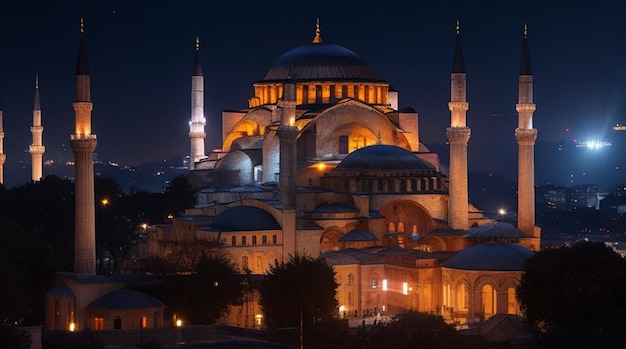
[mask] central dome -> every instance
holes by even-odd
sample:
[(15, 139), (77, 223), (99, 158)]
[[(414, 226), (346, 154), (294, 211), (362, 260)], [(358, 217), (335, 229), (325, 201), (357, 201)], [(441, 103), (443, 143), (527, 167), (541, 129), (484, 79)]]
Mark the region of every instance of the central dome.
[(336, 170), (434, 170), (434, 168), (423, 161), (406, 149), (393, 145), (371, 145), (356, 150), (346, 156), (336, 168)]
[(348, 49), (338, 45), (325, 43), (315, 43), (297, 47), (283, 54), (268, 71), (264, 80), (267, 81), (292, 79), (297, 80), (372, 81), (377, 80), (371, 68), (366, 65), (355, 53)]

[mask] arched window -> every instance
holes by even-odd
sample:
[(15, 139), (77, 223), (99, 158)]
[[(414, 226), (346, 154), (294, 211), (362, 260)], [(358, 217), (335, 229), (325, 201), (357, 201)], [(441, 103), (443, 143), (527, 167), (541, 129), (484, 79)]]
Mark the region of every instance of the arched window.
[(257, 238), (256, 236), (252, 236), (252, 244), (253, 246), (257, 245)]
[(443, 287), (443, 305), (447, 307), (450, 307), (451, 305), (451, 287), (450, 283), (445, 283)]
[(507, 290), (507, 312), (508, 314), (512, 314), (519, 315), (520, 313), (519, 309), (519, 305), (517, 301), (515, 289), (514, 287), (509, 287)]
[(277, 235), (273, 235), (272, 238), (272, 244), (275, 245), (277, 244)]
[(482, 294), (483, 308), (485, 319), (486, 320), (492, 316), (497, 312), (497, 293), (495, 289), (491, 285), (487, 284), (482, 287)]
[(153, 316), (154, 317), (154, 321), (153, 326), (155, 329), (158, 328), (158, 319), (159, 315), (158, 312), (155, 312)]
[(97, 315), (94, 318), (94, 330), (104, 330), (104, 317)]
[(242, 270), (248, 269), (249, 262), (248, 257), (249, 256), (243, 256), (242, 258), (242, 262), (241, 264)]
[(458, 285), (458, 286), (456, 294), (456, 305), (457, 309), (462, 310), (467, 310), (468, 308), (468, 299), (467, 288), (465, 283), (462, 283)]
[(232, 236), (231, 240), (231, 244), (232, 246), (236, 246), (236, 236)]
[(354, 279), (353, 274), (350, 273), (348, 276), (348, 285), (353, 285)]
[(395, 232), (395, 224), (393, 222), (389, 222), (388, 229), (389, 232), (392, 233), (390, 232)]
[(267, 236), (263, 235), (262, 238), (262, 245), (266, 245), (267, 243)]
[(140, 328), (142, 329), (146, 329), (147, 327), (147, 317), (144, 315), (143, 314), (140, 318)]
[(399, 222), (398, 225), (398, 232), (403, 233), (404, 233), (404, 224), (401, 222)]
[(246, 246), (247, 245), (246, 236), (242, 236), (241, 241), (242, 239), (242, 246)]
[(256, 256), (256, 269), (257, 273), (261, 274), (265, 271), (263, 265), (263, 258), (260, 256)]
[(122, 328), (122, 321), (121, 317), (117, 316), (116, 316), (113, 321), (113, 329), (116, 330), (121, 330)]

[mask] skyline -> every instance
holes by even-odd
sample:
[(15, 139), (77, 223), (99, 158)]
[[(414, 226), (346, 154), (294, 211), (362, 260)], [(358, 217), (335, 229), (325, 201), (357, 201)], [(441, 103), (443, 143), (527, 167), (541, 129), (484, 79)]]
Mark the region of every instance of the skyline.
[[(191, 81), (196, 36), (200, 36), (200, 56), (205, 80), (206, 152), (221, 144), (221, 111), (246, 108), (255, 81), (261, 80), (275, 61), (289, 49), (310, 43), (319, 17), (323, 41), (347, 47), (364, 60), (377, 76), (399, 91), (399, 108), (411, 107), (419, 113), (421, 141), (446, 160), (445, 131), (450, 121), (448, 108), (456, 19), (460, 21), (468, 90), (468, 126), (473, 130), (468, 145), (468, 166), (470, 171), (498, 174), (515, 181), (517, 171), (515, 138), (517, 91), (524, 23), (528, 23), (528, 38), (534, 78), (534, 125), (538, 130), (536, 183), (567, 184), (567, 169), (550, 170), (546, 164), (563, 167), (572, 163), (598, 171), (614, 168), (616, 160), (624, 164), (608, 180), (599, 174), (594, 179), (626, 183), (624, 160), (606, 155), (592, 158), (587, 154), (556, 156), (546, 151), (566, 138), (611, 140), (610, 128), (617, 123), (626, 124), (624, 97), (626, 93), (626, 65), (623, 61), (626, 45), (621, 39), (626, 29), (620, 27), (619, 13), (626, 5), (595, 4), (589, 8), (581, 1), (545, 5), (535, 1), (498, 5), (488, 1), (440, 5), (387, 2), (385, 9), (373, 1), (353, 2), (317, 2), (315, 8), (304, 10), (302, 3), (271, 1), (242, 8), (237, 4), (197, 4), (192, 1), (148, 1), (92, 3), (68, 1), (50, 4), (32, 2), (0, 5), (0, 40), (4, 49), (0, 59), (0, 92), (4, 114), (5, 181), (8, 187), (25, 183), (29, 178), (15, 178), (21, 160), (30, 160), (31, 127), (36, 73), (39, 77), (45, 159), (56, 159), (63, 144), (68, 149), (74, 121), (72, 109), (80, 17), (85, 18), (85, 37), (92, 84), (93, 131), (99, 138), (96, 152), (100, 160), (132, 165), (188, 155)], [(619, 155), (619, 142), (610, 150)]]

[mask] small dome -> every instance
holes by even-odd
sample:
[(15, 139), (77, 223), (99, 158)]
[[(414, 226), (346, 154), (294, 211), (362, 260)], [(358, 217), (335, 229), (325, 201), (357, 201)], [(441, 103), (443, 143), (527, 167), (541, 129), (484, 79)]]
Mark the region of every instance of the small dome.
[(482, 225), (468, 230), (468, 234), (465, 239), (487, 240), (500, 239), (511, 239), (528, 238), (529, 236), (524, 233), (514, 226), (508, 223), (498, 222)]
[(91, 303), (87, 308), (112, 309), (138, 309), (147, 308), (166, 307), (163, 303), (151, 296), (139, 291), (130, 289), (120, 289), (109, 293)]
[(455, 269), (468, 270), (500, 271), (522, 271), (526, 260), (535, 254), (529, 249), (516, 244), (505, 244), (491, 243), (468, 247), (460, 251), (448, 260), (441, 264), (444, 267)]
[(325, 43), (315, 43), (294, 48), (281, 56), (268, 71), (265, 77), (264, 81), (283, 80), (289, 79), (300, 80), (339, 80), (362, 81), (375, 81), (377, 80), (373, 72), (355, 53), (348, 49), (338, 45)]
[(336, 168), (336, 170), (434, 170), (434, 168), (423, 161), (406, 149), (393, 145), (374, 145), (364, 147), (354, 151), (346, 156)]
[(364, 230), (356, 229), (349, 232), (343, 236), (339, 239), (340, 242), (359, 241), (376, 241), (377, 239), (371, 232)]
[(250, 231), (273, 230), (280, 230), (281, 228), (275, 218), (268, 212), (256, 207), (250, 206), (236, 206), (225, 210), (216, 215), (210, 226), (214, 229), (225, 231)]

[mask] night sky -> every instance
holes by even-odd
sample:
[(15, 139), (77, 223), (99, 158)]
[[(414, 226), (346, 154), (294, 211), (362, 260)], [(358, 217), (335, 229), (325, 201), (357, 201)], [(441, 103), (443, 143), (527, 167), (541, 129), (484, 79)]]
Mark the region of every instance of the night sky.
[[(312, 42), (316, 18), (320, 19), (323, 41), (347, 47), (361, 57), (377, 75), (398, 90), (400, 107), (412, 107), (419, 113), (421, 140), (432, 149), (445, 152), (445, 129), (449, 124), (450, 75), (455, 38), (455, 21), (459, 19), (468, 86), (468, 126), (472, 128), (468, 149), (470, 171), (493, 173), (515, 181), (517, 168), (517, 145), (513, 134), (518, 121), (515, 112), (524, 22), (528, 22), (528, 37), (534, 77), (534, 126), (538, 129), (536, 183), (568, 184), (593, 183), (607, 185), (626, 184), (626, 165), (623, 154), (626, 134), (610, 130), (617, 123), (626, 124), (626, 47), (625, 4), (612, 1), (379, 1), (221, 1), (64, 1), (0, 1), (0, 92), (4, 114), (5, 184), (9, 187), (29, 181), (19, 169), (21, 160), (29, 162), (35, 73), (39, 75), (45, 159), (68, 160), (74, 158), (68, 140), (74, 129), (74, 86), (80, 18), (84, 16), (93, 101), (92, 130), (98, 136), (97, 159), (133, 165), (188, 155), (189, 147), (190, 92), (195, 36), (201, 37), (201, 60), (205, 78), (206, 152), (221, 144), (221, 111), (245, 108), (253, 92), (252, 83), (263, 79), (268, 69), (285, 51)], [(560, 140), (593, 138), (611, 141), (614, 146), (596, 151), (556, 151)]]

